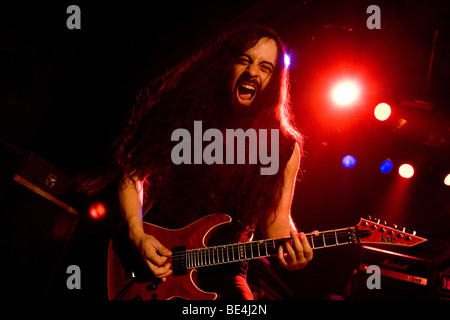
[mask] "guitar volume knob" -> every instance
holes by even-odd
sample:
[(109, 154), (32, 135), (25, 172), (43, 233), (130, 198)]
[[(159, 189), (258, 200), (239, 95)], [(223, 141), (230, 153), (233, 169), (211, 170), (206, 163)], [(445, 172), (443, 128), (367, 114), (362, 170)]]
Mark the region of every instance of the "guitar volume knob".
[(156, 290), (157, 288), (157, 284), (152, 283), (150, 284), (145, 288), (149, 291)]

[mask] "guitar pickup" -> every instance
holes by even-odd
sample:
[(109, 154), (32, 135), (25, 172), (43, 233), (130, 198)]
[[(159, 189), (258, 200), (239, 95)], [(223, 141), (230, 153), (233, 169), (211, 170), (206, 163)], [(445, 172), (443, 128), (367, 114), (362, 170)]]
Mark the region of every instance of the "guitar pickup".
[(172, 250), (172, 264), (173, 274), (174, 276), (185, 275), (187, 274), (186, 257), (186, 247), (184, 246), (180, 246), (178, 247), (174, 247)]

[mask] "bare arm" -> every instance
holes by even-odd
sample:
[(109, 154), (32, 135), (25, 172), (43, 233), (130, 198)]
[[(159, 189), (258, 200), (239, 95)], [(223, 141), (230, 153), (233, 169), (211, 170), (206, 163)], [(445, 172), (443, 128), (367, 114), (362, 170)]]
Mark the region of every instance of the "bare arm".
[(295, 186), (295, 183), (300, 163), (300, 149), (296, 143), (293, 153), (286, 166), (284, 173), (284, 184), (279, 205), (275, 211), (267, 217), (265, 234), (268, 238), (277, 238), (291, 236), (293, 240), (293, 247), (288, 243), (278, 249), (278, 261), (286, 268), (292, 270), (303, 268), (311, 260), (313, 255), (312, 250), (304, 234), (302, 233), (298, 234), (297, 229), (291, 215), (291, 208)]
[(143, 233), (142, 220), (142, 214), (143, 196), (142, 183), (139, 181), (135, 181), (131, 180), (127, 175), (120, 181), (119, 196), (119, 201), (123, 220), (124, 220), (128, 228), (130, 237), (139, 235)]
[(167, 276), (173, 272), (170, 269), (170, 263), (167, 262), (167, 258), (172, 253), (160, 243), (157, 239), (150, 235), (145, 234), (143, 230), (142, 217), (143, 193), (143, 185), (141, 181), (132, 179), (126, 175), (121, 181), (119, 191), (119, 201), (123, 220), (128, 229), (129, 237), (131, 241), (137, 248), (145, 261), (154, 275), (160, 278), (164, 281)]

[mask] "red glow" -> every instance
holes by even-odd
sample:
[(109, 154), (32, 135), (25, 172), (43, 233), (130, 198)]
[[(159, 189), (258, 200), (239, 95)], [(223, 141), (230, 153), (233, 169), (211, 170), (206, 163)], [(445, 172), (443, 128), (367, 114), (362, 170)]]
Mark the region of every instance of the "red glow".
[(89, 213), (91, 217), (95, 219), (99, 219), (105, 216), (106, 212), (106, 210), (105, 206), (101, 203), (94, 203), (96, 204), (92, 204), (89, 210)]
[(412, 165), (408, 164), (403, 164), (399, 167), (399, 171), (398, 171), (400, 176), (407, 179), (411, 178), (414, 174), (414, 169)]

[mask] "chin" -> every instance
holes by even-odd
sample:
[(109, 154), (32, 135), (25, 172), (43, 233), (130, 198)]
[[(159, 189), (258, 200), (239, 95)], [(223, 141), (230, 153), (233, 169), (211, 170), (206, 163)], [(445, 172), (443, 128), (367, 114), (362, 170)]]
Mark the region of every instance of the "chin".
[(233, 99), (232, 103), (232, 107), (234, 111), (234, 112), (242, 114), (242, 113), (246, 113), (250, 111), (252, 107), (253, 103), (253, 101), (244, 101), (237, 99)]

